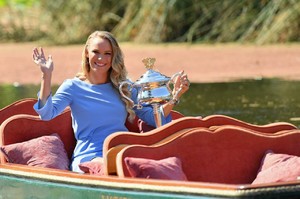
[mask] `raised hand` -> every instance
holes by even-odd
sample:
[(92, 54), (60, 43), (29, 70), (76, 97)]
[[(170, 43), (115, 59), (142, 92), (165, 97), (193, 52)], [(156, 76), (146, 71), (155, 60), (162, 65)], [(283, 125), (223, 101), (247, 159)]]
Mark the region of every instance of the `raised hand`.
[(32, 53), (34, 63), (35, 63), (39, 66), (40, 66), (41, 71), (45, 74), (48, 74), (52, 72), (54, 67), (53, 64), (52, 56), (50, 55), (49, 54), (48, 59), (45, 58), (45, 54), (44, 53), (43, 48), (40, 48), (40, 53), (39, 50), (36, 48), (33, 49), (33, 55)]
[(179, 72), (181, 73), (180, 75), (175, 78), (173, 92), (173, 96), (177, 95), (176, 97), (178, 98), (183, 94), (189, 89), (190, 83), (188, 79), (187, 74), (184, 73), (184, 71)]

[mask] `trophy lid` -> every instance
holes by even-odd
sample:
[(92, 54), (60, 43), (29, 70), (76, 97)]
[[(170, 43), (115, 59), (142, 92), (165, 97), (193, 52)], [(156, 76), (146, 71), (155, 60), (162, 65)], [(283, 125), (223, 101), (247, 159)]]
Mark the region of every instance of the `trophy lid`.
[(142, 60), (142, 61), (146, 67), (147, 71), (134, 83), (137, 84), (142, 84), (153, 83), (157, 83), (166, 82), (170, 80), (170, 78), (164, 75), (157, 71), (153, 70), (154, 64), (154, 62), (157, 60), (154, 58), (146, 58)]

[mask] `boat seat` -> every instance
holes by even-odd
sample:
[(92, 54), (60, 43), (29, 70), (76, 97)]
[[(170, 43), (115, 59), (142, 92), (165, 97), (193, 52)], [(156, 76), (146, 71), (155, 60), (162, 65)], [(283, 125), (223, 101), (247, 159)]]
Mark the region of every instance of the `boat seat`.
[(117, 175), (116, 162), (116, 157), (119, 151), (125, 147), (129, 145), (135, 144), (148, 145), (154, 145), (167, 138), (175, 135), (179, 132), (185, 132), (191, 129), (200, 127), (207, 128), (211, 130), (216, 130), (225, 126), (229, 127), (234, 126), (232, 127), (238, 126), (239, 128), (243, 128), (251, 130), (263, 134), (279, 134), (285, 131), (296, 129), (298, 128), (292, 124), (284, 122), (279, 122), (263, 125), (256, 125), (245, 122), (228, 116), (222, 115), (212, 115), (204, 118), (194, 117), (184, 117), (178, 118), (170, 123), (163, 126), (159, 128), (154, 129), (148, 132), (140, 134), (136, 134), (128, 132), (117, 132), (107, 137), (104, 143), (103, 149), (104, 159), (105, 165), (107, 166), (105, 173), (109, 175)]
[[(50, 135), (54, 133), (58, 134), (63, 142), (69, 158), (71, 158), (76, 143), (71, 123), (71, 119), (70, 110), (65, 110), (64, 112), (53, 119), (48, 121), (43, 121), (37, 116), (25, 114), (18, 114), (10, 117), (3, 122), (0, 126), (0, 146), (18, 143), (30, 140), (39, 137), (46, 135)], [(4, 155), (0, 152), (0, 159), (2, 163), (6, 162)]]
[[(165, 137), (181, 129), (189, 128), (202, 127), (208, 128), (212, 130), (225, 126), (225, 125), (230, 126), (238, 126), (242, 128), (249, 129), (259, 132), (264, 133), (268, 133), (273, 134), (281, 131), (297, 129), (295, 125), (285, 122), (276, 122), (268, 124), (262, 125), (257, 125), (248, 123), (225, 115), (211, 115), (203, 118), (197, 117), (185, 117), (177, 118), (175, 124), (174, 122), (166, 124), (161, 127), (152, 130), (148, 137), (151, 139), (153, 139), (152, 144)], [(137, 134), (125, 134), (129, 132), (117, 132), (112, 135), (108, 136), (104, 144), (104, 152), (115, 146), (122, 144), (136, 144), (141, 141), (136, 142), (135, 137), (144, 137)], [(160, 135), (154, 135), (158, 133)], [(144, 141), (148, 143), (150, 141)]]
[(182, 163), (182, 168), (189, 181), (206, 182), (233, 184), (251, 184), (255, 178), (260, 167), (262, 158), (267, 150), (272, 150), (276, 153), (280, 153), (292, 155), (300, 156), (300, 149), (299, 145), (300, 139), (300, 129), (284, 131), (284, 133), (278, 134), (261, 133), (256, 131), (236, 126), (225, 126), (215, 129), (214, 131), (206, 128), (196, 128), (191, 131), (184, 133), (169, 141), (155, 146), (139, 145), (134, 144), (124, 147), (117, 155), (116, 161), (118, 177), (131, 177), (124, 161), (125, 157), (145, 158), (147, 159), (158, 160), (170, 157), (176, 157), (180, 159)]
[[(120, 144), (116, 146), (111, 148), (106, 152), (105, 153), (104, 160), (106, 167), (105, 174), (110, 175), (117, 175), (116, 160), (117, 155), (121, 150), (127, 146), (131, 145), (129, 144)], [(195, 128), (186, 128), (182, 129), (177, 131), (178, 132), (173, 132), (169, 135), (163, 138), (157, 140), (157, 142), (153, 143), (153, 139), (149, 139), (146, 137), (150, 135), (140, 134), (140, 139), (141, 141), (139, 143), (142, 143), (148, 145), (155, 146), (173, 139), (175, 138), (179, 135), (193, 130)], [(142, 141), (142, 140), (149, 141), (152, 141), (148, 143)], [(126, 133), (128, 132), (123, 132)]]
[[(38, 101), (35, 99), (28, 98), (19, 100), (7, 106), (0, 110), (0, 119), (1, 123), (0, 130), (0, 146), (5, 145), (27, 141), (45, 135), (49, 135), (53, 133), (57, 133), (61, 138), (63, 142), (69, 158), (71, 158), (76, 142), (72, 128), (71, 113), (69, 108), (66, 108), (66, 110), (55, 118), (49, 121), (45, 121), (41, 120), (33, 108), (33, 105)], [(139, 132), (138, 124), (140, 123), (139, 119), (136, 117), (132, 123), (127, 120), (125, 124), (130, 132)], [(0, 162), (5, 164), (6, 160), (2, 153), (0, 153)], [(177, 118), (180, 116), (180, 113), (173, 111)]]
[[(22, 142), (45, 135), (49, 135), (55, 132), (59, 134), (64, 144), (69, 157), (71, 158), (76, 141), (74, 135), (71, 118), (70, 109), (67, 108), (64, 112), (55, 118), (49, 121), (44, 121), (40, 120), (33, 108), (33, 104), (38, 100), (35, 99), (22, 99), (0, 110), (0, 119), (3, 121), (0, 127), (0, 146), (5, 145)], [(181, 130), (186, 130), (197, 127), (207, 127), (219, 125), (226, 124), (239, 124), (251, 128), (258, 128), (259, 130), (268, 132), (296, 128), (292, 125), (284, 124), (280, 123), (263, 126), (259, 126), (248, 124), (238, 120), (225, 116), (213, 116), (201, 119), (194, 117), (182, 117), (182, 115), (176, 111), (172, 111), (172, 117), (174, 113), (175, 120), (170, 123), (146, 133), (140, 134), (135, 132), (139, 132), (140, 128), (138, 127), (139, 119), (136, 117), (133, 123), (126, 122), (126, 126), (130, 132), (119, 132), (107, 138), (104, 143), (103, 149), (104, 159), (106, 160), (110, 157), (108, 161), (110, 161), (115, 165), (111, 168), (115, 168), (116, 160), (115, 162), (116, 155), (121, 148), (112, 150), (110, 150), (111, 148), (121, 144), (129, 145), (130, 144), (138, 144), (153, 145), (173, 134)], [(0, 153), (0, 158), (1, 162), (6, 162), (6, 161), (2, 153)], [(115, 152), (110, 152), (106, 158), (106, 155), (109, 150)], [(149, 137), (146, 139), (139, 139), (142, 137)]]

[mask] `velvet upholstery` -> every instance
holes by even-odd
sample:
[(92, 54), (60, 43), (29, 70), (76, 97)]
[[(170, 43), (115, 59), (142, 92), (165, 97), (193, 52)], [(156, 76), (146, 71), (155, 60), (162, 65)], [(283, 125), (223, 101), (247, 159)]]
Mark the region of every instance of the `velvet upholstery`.
[[(111, 148), (104, 152), (104, 160), (106, 167), (106, 171), (105, 169), (106, 174), (112, 175), (116, 175), (117, 174), (116, 169), (116, 157), (118, 153), (119, 152), (125, 147), (131, 144), (129, 143), (125, 143), (127, 144), (120, 144)], [(175, 138), (175, 137), (184, 132), (192, 131), (194, 129), (192, 128), (187, 128), (189, 129), (184, 129), (172, 132), (170, 135), (166, 135), (165, 137), (162, 137), (158, 136), (162, 139), (156, 140), (156, 141), (154, 144), (152, 139), (151, 144), (147, 143), (145, 144), (154, 146), (158, 144), (163, 143)], [(137, 137), (139, 137), (141, 141), (142, 140), (147, 140), (150, 138), (151, 141), (151, 137), (147, 137), (147, 135), (145, 134), (137, 134)], [(158, 135), (163, 134), (161, 133), (166, 131), (159, 131)], [(136, 140), (134, 141), (138, 141), (140, 140)]]
[(287, 154), (277, 154), (270, 150), (268, 150), (263, 158), (261, 162), (261, 166), (258, 173), (256, 178), (252, 183), (252, 184), (273, 183), (278, 182), (295, 181), (300, 175), (300, 157)]
[[(138, 122), (138, 130), (140, 133), (144, 133), (152, 130), (156, 128), (154, 127), (149, 125), (145, 122), (144, 121), (139, 119)], [(172, 119), (173, 120), (175, 120), (183, 117), (185, 116), (177, 111), (173, 110), (171, 111)]]
[(0, 110), (0, 124), (6, 119), (10, 117), (11, 116), (18, 114), (22, 114), (37, 115), (37, 114), (33, 108), (33, 106), (37, 101), (36, 99), (28, 98), (20, 100), (19, 100), (5, 107)]
[[(180, 130), (201, 127), (209, 128), (212, 130), (222, 127), (227, 126), (237, 126), (242, 128), (249, 129), (259, 132), (264, 133), (270, 133), (272, 134), (287, 130), (288, 131), (298, 128), (294, 125), (289, 123), (283, 122), (277, 122), (264, 125), (256, 125), (245, 122), (228, 116), (222, 115), (213, 115), (200, 119), (196, 117), (179, 117), (175, 120), (168, 124), (166, 124), (149, 132), (142, 134), (134, 134), (126, 132), (117, 132), (107, 138), (104, 144), (104, 152), (117, 145), (122, 144), (145, 144), (147, 145), (155, 143), (159, 140), (163, 139), (168, 136)], [(150, 137), (146, 139), (142, 137)]]
[(100, 176), (104, 175), (104, 167), (103, 163), (91, 161), (87, 162), (84, 162), (79, 164), (79, 166), (80, 170), (81, 170), (85, 173), (87, 173), (91, 175), (96, 175)]
[(189, 131), (194, 128), (203, 127), (210, 128), (212, 131), (225, 126), (237, 126), (243, 128), (255, 130), (261, 133), (274, 134), (282, 133), (285, 131), (296, 129), (294, 125), (284, 122), (278, 122), (265, 125), (255, 125), (244, 122), (227, 116), (221, 115), (214, 115), (203, 118), (191, 117), (184, 117), (184, 118), (180, 115), (176, 116), (177, 112), (171, 113), (177, 118), (170, 123), (158, 128), (154, 129), (149, 132), (138, 134), (133, 133), (129, 132), (117, 132), (107, 137), (104, 143), (103, 150), (104, 154), (104, 160), (107, 167), (105, 172), (108, 174), (114, 175), (117, 173), (115, 160), (118, 152), (123, 148), (128, 145), (133, 144), (154, 145), (166, 139), (169, 139), (177, 134), (181, 131)]
[(43, 136), (26, 141), (23, 142), (6, 145), (0, 147), (6, 158), (10, 163), (20, 164), (38, 167), (51, 168), (59, 169), (64, 170), (69, 170), (70, 161), (65, 150), (64, 145), (60, 138), (58, 134), (54, 133), (47, 136)]
[(224, 115), (210, 115), (208, 116), (203, 118), (202, 121), (203, 122), (201, 126), (213, 129), (221, 127), (224, 127), (224, 125), (237, 126), (256, 131), (264, 133), (276, 133), (280, 131), (287, 130), (297, 129), (298, 128), (294, 125), (290, 123), (286, 122), (276, 122), (268, 124), (262, 125), (257, 125), (253, 124), (243, 121)]
[[(71, 111), (67, 110), (52, 120), (48, 121), (44, 121), (40, 120), (38, 116), (28, 115), (24, 114), (20, 114), (12, 116), (3, 122), (0, 127), (0, 135), (1, 139), (0, 142), (0, 146), (23, 142), (46, 135), (50, 135), (54, 132), (58, 134), (63, 142), (69, 158), (71, 158), (75, 145), (75, 140), (74, 135), (71, 124), (71, 117), (70, 112)], [(2, 154), (0, 154), (1, 162), (6, 162), (6, 161)]]
[(160, 160), (156, 160), (140, 158), (126, 157), (124, 160), (126, 167), (128, 170), (131, 177), (154, 179), (175, 180), (186, 181), (187, 179), (183, 171), (182, 170), (182, 164), (180, 159), (176, 157), (168, 157)]
[(214, 131), (199, 127), (199, 128), (181, 134), (174, 139), (156, 146), (136, 145), (127, 146), (118, 153), (117, 158), (117, 172), (120, 177), (130, 176), (123, 159), (127, 157), (132, 157), (152, 159), (156, 160), (174, 156), (178, 157), (182, 162), (183, 171), (189, 181), (195, 181), (221, 183), (236, 184), (251, 184), (255, 178), (260, 167), (261, 161), (266, 151), (270, 149), (277, 153), (287, 154), (299, 156), (300, 152), (299, 141), (300, 143), (300, 130), (293, 130), (280, 134), (264, 134), (247, 129), (235, 126), (224, 126), (223, 128), (219, 128)]

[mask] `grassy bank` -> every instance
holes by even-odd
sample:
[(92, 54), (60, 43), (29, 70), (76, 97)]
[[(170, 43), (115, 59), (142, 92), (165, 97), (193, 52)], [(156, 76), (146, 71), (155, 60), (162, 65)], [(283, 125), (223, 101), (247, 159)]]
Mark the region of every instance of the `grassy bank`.
[(181, 42), (198, 43), (217, 43), (232, 42), (261, 44), (295, 42), (300, 42), (300, 0), (243, 0), (239, 1), (233, 0), (152, 0), (145, 1), (139, 0), (72, 0), (68, 1), (58, 0), (54, 1), (40, 0), (0, 0), (0, 41), (16, 41), (20, 42), (42, 40), (54, 44), (67, 44), (82, 43), (90, 33), (96, 29), (112, 31), (120, 41), (128, 41), (142, 43)]

